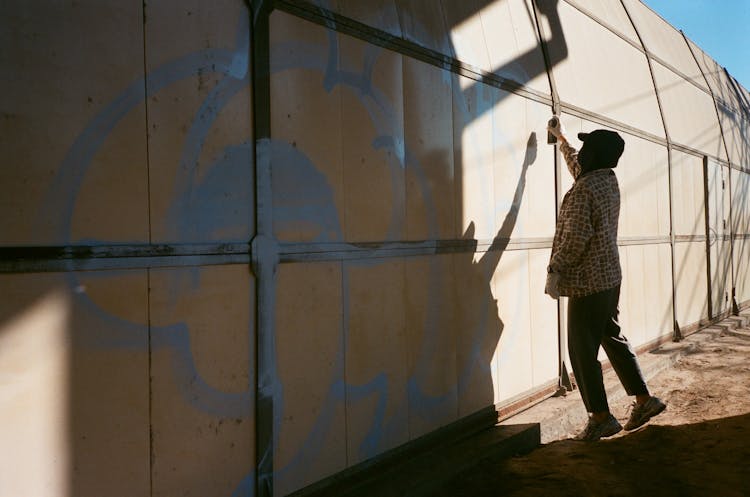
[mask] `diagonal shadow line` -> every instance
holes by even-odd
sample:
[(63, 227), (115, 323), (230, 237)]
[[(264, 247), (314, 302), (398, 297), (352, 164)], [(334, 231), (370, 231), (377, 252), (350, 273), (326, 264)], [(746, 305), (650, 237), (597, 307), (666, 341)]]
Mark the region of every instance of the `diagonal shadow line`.
[[(542, 47), (542, 43), (546, 44), (549, 52), (550, 60), (550, 68), (555, 66), (567, 58), (569, 53), (566, 39), (563, 31), (557, 6), (559, 0), (534, 0), (542, 16), (546, 17), (549, 24), (551, 37), (543, 42), (538, 39), (538, 44), (507, 63), (495, 68), (491, 72), (495, 74), (503, 74), (518, 66), (526, 68), (533, 67), (541, 68), (538, 72), (528, 74), (528, 80), (518, 82), (524, 84), (543, 73), (547, 75), (547, 69), (543, 63)], [(473, 117), (477, 119), (491, 110), (512, 93), (504, 91), (491, 104), (487, 101), (479, 101), (485, 104), (477, 107)], [(482, 82), (476, 82), (463, 90), (464, 100), (468, 98), (484, 86)], [(528, 5), (527, 10), (531, 24), (536, 32), (535, 23), (532, 12), (528, 12)], [(493, 2), (486, 0), (485, 5)]]

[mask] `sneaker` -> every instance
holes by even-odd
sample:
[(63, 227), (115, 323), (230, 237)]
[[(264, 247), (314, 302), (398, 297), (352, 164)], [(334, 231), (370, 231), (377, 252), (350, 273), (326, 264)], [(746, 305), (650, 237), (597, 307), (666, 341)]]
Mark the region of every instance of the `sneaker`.
[(657, 397), (651, 396), (647, 401), (640, 405), (635, 402), (629, 419), (624, 428), (625, 430), (630, 431), (640, 427), (650, 420), (653, 417), (665, 410), (666, 404)]
[(585, 428), (585, 429), (574, 438), (574, 440), (591, 442), (596, 441), (603, 437), (609, 437), (615, 435), (623, 429), (621, 425), (613, 415), (609, 414), (608, 418), (602, 422), (595, 422), (591, 416)]

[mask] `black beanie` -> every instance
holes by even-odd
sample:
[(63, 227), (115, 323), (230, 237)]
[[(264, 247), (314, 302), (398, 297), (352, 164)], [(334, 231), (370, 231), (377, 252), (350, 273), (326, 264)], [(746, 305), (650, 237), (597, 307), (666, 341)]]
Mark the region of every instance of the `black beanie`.
[(589, 133), (578, 133), (578, 137), (584, 144), (581, 150), (586, 147), (586, 155), (591, 154), (592, 164), (590, 169), (615, 168), (624, 150), (624, 141), (618, 133), (613, 131), (601, 129), (598, 129)]

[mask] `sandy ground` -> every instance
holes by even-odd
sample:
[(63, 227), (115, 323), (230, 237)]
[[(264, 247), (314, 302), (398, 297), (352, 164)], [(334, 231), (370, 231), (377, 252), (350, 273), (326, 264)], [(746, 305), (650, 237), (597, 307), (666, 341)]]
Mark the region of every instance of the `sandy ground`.
[[(587, 443), (564, 439), (547, 444), (526, 455), (509, 459), (483, 462), (446, 485), (440, 494), (462, 496), (750, 496), (750, 328), (725, 331), (702, 343), (673, 367), (652, 378), (649, 383), (651, 391), (668, 403), (668, 408), (644, 427), (632, 433), (622, 433), (595, 443)], [(612, 411), (624, 425), (629, 414), (630, 398), (612, 404)]]

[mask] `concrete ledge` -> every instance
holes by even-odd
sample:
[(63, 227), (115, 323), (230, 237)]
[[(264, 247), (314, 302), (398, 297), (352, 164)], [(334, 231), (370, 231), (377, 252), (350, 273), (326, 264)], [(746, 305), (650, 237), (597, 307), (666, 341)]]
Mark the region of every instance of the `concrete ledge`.
[(535, 423), (530, 424), (496, 425), (452, 443), (445, 444), (419, 453), (411, 453), (405, 457), (391, 458), (388, 465), (379, 465), (366, 471), (361, 471), (346, 477), (336, 477), (329, 479), (321, 485), (295, 492), (292, 496), (310, 496), (365, 497), (407, 495), (411, 497), (432, 496), (447, 482), (462, 472), (487, 459), (508, 457), (518, 454), (527, 453), (540, 445), (539, 425)]

